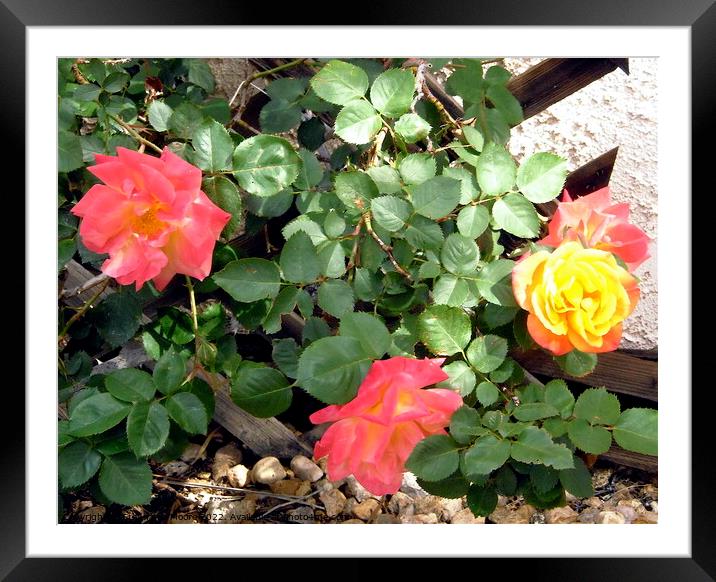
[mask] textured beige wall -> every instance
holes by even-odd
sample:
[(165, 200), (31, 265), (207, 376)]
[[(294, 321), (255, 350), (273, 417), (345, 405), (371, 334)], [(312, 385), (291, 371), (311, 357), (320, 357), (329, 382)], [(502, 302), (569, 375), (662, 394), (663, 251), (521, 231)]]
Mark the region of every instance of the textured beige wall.
[[(514, 128), (509, 145), (510, 152), (518, 159), (538, 151), (552, 151), (566, 158), (573, 170), (618, 145), (619, 151), (610, 183), (613, 201), (630, 203), (633, 222), (643, 229), (653, 240), (650, 250), (652, 257), (635, 272), (641, 279), (642, 296), (636, 310), (625, 323), (622, 348), (644, 350), (657, 349), (657, 272), (656, 268), (657, 206), (657, 59), (631, 58), (629, 75), (618, 69)], [(505, 59), (505, 66), (516, 75), (542, 59)]]

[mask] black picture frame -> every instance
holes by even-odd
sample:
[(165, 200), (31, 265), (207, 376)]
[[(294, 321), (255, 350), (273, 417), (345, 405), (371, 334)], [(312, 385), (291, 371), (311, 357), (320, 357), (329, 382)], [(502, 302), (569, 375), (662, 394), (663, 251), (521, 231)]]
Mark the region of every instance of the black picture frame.
[[(713, 135), (712, 113), (716, 86), (713, 46), (716, 35), (716, 7), (711, 0), (638, 0), (604, 0), (600, 3), (578, 3), (573, 0), (546, 0), (530, 3), (515, 0), (423, 2), (396, 0), (387, 5), (363, 2), (352, 24), (437, 25), (682, 26), (691, 27), (692, 83), (692, 151), (693, 185), (702, 183), (708, 196), (711, 148), (707, 139)], [(222, 25), (301, 24), (316, 24), (316, 14), (346, 24), (347, 13), (337, 4), (314, 3), (298, 16), (301, 7), (267, 11), (263, 5), (204, 0), (200, 3), (183, 0), (126, 0), (110, 3), (85, 0), (0, 0), (0, 76), (3, 81), (0, 115), (6, 148), (2, 159), (5, 168), (21, 168), (32, 161), (25, 158), (25, 117), (36, 113), (25, 109), (25, 42), (27, 26), (176, 25)], [(512, 560), (507, 570), (503, 559), (483, 559), (478, 566), (459, 564), (484, 577), (490, 569), (500, 570), (510, 579), (565, 581), (624, 581), (637, 580), (685, 582), (716, 579), (716, 518), (712, 487), (712, 430), (701, 395), (692, 410), (692, 550), (691, 558), (536, 558)], [(3, 405), (19, 423), (18, 427), (3, 422), (1, 490), (2, 520), (0, 551), (0, 576), (8, 580), (126, 580), (138, 562), (132, 559), (25, 558), (25, 506), (33, 500), (25, 498), (24, 414), (24, 394), (14, 384), (4, 391)], [(187, 572), (185, 561), (142, 559), (140, 572), (148, 578), (170, 579)], [(381, 566), (366, 559), (359, 564), (329, 565), (322, 561), (304, 568), (321, 568), (320, 576), (363, 577)], [(217, 561), (202, 559), (198, 565), (205, 576), (216, 572)], [(424, 559), (400, 565), (408, 576), (411, 563), (417, 565), (424, 578), (428, 571)], [(454, 575), (454, 566), (438, 562), (436, 572), (443, 577)], [(20, 191), (23, 174), (13, 172), (13, 192)], [(685, 386), (668, 388), (689, 390), (690, 369), (685, 369)], [(691, 204), (691, 192), (668, 193), (681, 196)], [(53, 495), (52, 476), (48, 476), (47, 495)], [(700, 385), (701, 392), (710, 392), (709, 385)], [(22, 291), (14, 288), (14, 302)], [(22, 205), (14, 211), (26, 215)], [(16, 273), (31, 267), (25, 263)], [(20, 345), (20, 338), (14, 337), (13, 344)]]

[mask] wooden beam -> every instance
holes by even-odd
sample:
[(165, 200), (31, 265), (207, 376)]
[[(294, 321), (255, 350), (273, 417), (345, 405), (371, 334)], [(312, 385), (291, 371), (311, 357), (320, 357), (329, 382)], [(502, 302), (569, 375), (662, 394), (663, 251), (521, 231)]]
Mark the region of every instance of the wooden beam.
[(615, 352), (600, 354), (596, 368), (592, 373), (584, 377), (579, 378), (568, 375), (557, 365), (549, 354), (540, 350), (532, 350), (528, 352), (515, 351), (510, 355), (525, 368), (534, 374), (539, 374), (551, 377), (561, 378), (592, 386), (605, 386), (609, 391), (641, 398), (654, 402), (658, 402), (658, 362), (642, 359), (631, 355)]
[(625, 450), (614, 444), (607, 453), (600, 455), (600, 458), (606, 459), (617, 464), (635, 468), (644, 471), (651, 473), (658, 473), (658, 458), (653, 456), (645, 455)]

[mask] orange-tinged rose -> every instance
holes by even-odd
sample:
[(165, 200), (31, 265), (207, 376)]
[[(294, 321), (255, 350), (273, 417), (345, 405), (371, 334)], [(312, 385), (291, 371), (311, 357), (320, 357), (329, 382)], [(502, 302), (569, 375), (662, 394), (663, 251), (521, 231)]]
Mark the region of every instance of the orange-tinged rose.
[(578, 242), (564, 242), (554, 252), (542, 251), (526, 256), (515, 265), (512, 276), (513, 291), (518, 304), (529, 313), (527, 323), (529, 333), (539, 345), (557, 355), (565, 354), (575, 348), (583, 352), (607, 352), (617, 349), (622, 336), (622, 322), (634, 309), (640, 297), (636, 278), (618, 264), (614, 256), (607, 251), (585, 248)]
[(396, 493), (401, 485), (405, 462), (417, 443), (427, 436), (446, 433), (444, 427), (448, 425), (453, 412), (462, 405), (462, 398), (457, 392), (447, 389), (422, 389), (427, 386), (446, 380), (449, 376), (439, 368), (444, 359), (426, 359), (420, 360), (402, 357), (374, 362), (359, 389), (356, 398), (344, 405), (333, 405), (315, 412), (309, 419), (314, 423), (334, 422), (315, 446), (315, 458), (328, 456), (327, 471), (330, 480), (337, 481), (352, 474), (367, 490), (376, 495)]
[(612, 204), (609, 187), (605, 187), (591, 194), (579, 198), (573, 201), (566, 190), (549, 225), (549, 235), (538, 242), (545, 245), (556, 247), (565, 241), (582, 241), (586, 246), (612, 252), (625, 262), (631, 272), (649, 257), (648, 247), (650, 238), (640, 229), (629, 222), (629, 207), (626, 203)]

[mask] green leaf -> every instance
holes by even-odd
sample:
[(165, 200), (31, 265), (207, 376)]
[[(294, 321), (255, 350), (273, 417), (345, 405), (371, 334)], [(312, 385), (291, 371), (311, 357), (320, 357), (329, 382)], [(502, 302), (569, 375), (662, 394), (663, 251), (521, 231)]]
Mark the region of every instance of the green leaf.
[(511, 73), (504, 68), (496, 65), (494, 65), (487, 70), (485, 74), (485, 81), (490, 85), (503, 85), (507, 83), (511, 77)]
[(568, 423), (568, 435), (572, 442), (579, 448), (585, 452), (597, 455), (607, 452), (611, 446), (612, 436), (608, 430), (599, 426), (591, 426), (586, 420), (577, 418)]
[(576, 418), (587, 420), (590, 424), (611, 425), (616, 423), (620, 416), (620, 406), (618, 398), (613, 394), (607, 392), (605, 388), (591, 388), (584, 391), (578, 398), (575, 404), (573, 413)]
[(482, 516), (487, 517), (495, 510), (498, 500), (498, 496), (494, 486), (481, 486), (476, 484), (472, 484), (467, 494), (467, 505), (475, 516)]
[(622, 412), (614, 427), (613, 432), (614, 439), (622, 448), (643, 454), (656, 456), (658, 452), (657, 440), (658, 434), (658, 415), (657, 410), (641, 408), (631, 408)]
[(433, 300), (436, 305), (447, 305), (453, 307), (460, 307), (466, 300), (469, 293), (469, 288), (466, 281), (451, 274), (447, 273), (440, 276), (435, 282), (433, 289)]
[(382, 125), (382, 121), (380, 117), (373, 107), (365, 101), (357, 100), (346, 105), (337, 115), (335, 123), (335, 133), (346, 142), (354, 144), (367, 144), (373, 139), (380, 129)]
[(274, 98), (261, 108), (259, 116), (259, 120), (262, 131), (268, 133), (279, 133), (286, 132), (298, 126), (301, 121), (301, 107), (297, 104), (281, 98)]
[(84, 165), (83, 158), (83, 154), (81, 142), (79, 136), (69, 131), (58, 131), (58, 172), (68, 172), (80, 168)]
[(388, 353), (392, 356), (397, 356), (414, 357), (415, 345), (418, 341), (417, 332), (417, 316), (407, 313), (402, 315), (400, 322), (400, 326), (392, 333), (391, 338), (392, 343)]
[(459, 360), (450, 363), (442, 367), (443, 371), (448, 374), (449, 379), (440, 382), (437, 386), (443, 388), (450, 388), (458, 391), (464, 397), (468, 396), (475, 389), (476, 379), (475, 375), (471, 368), (464, 362)]
[(213, 176), (205, 179), (202, 183), (202, 189), (207, 195), (211, 201), (225, 211), (232, 215), (222, 232), (222, 236), (226, 239), (232, 239), (239, 234), (242, 226), (242, 200), (238, 190), (234, 183), (225, 177), (221, 176)]
[(169, 120), (173, 113), (173, 109), (162, 100), (155, 100), (150, 103), (147, 109), (148, 118), (151, 126), (156, 130), (162, 132), (169, 130)]
[(512, 458), (523, 463), (548, 465), (556, 469), (565, 469), (573, 467), (572, 454), (564, 444), (555, 444), (547, 431), (533, 426), (527, 426), (519, 435), (516, 442), (512, 442), (511, 454)]
[(517, 186), (527, 199), (534, 203), (544, 203), (552, 200), (560, 194), (564, 185), (567, 174), (567, 161), (557, 155), (549, 153), (536, 153), (521, 164), (517, 174)]
[(291, 206), (294, 199), (294, 195), (292, 190), (289, 188), (269, 197), (261, 197), (249, 194), (246, 200), (248, 210), (255, 215), (263, 217), (271, 218), (283, 215)]
[(155, 387), (163, 394), (168, 395), (178, 390), (186, 374), (186, 360), (173, 349), (169, 349), (160, 357), (155, 366), (153, 372), (153, 379)]
[(509, 465), (510, 464), (504, 464), (496, 473), (494, 482), (497, 492), (506, 496), (512, 496), (516, 494), (517, 484), (517, 477), (515, 473)]
[(481, 102), (484, 89), (484, 82), (482, 76), (482, 68), (481, 61), (477, 59), (453, 59), (454, 64), (460, 65), (448, 78), (446, 84), (446, 90), (452, 95), (460, 95), (464, 101), (474, 103)]
[(377, 360), (382, 358), (390, 347), (391, 343), (390, 333), (384, 324), (376, 317), (368, 313), (362, 312), (355, 312), (344, 315), (340, 323), (339, 332), (340, 336), (356, 338), (360, 342), (366, 354)]
[(436, 165), (435, 158), (427, 153), (416, 153), (405, 156), (399, 163), (399, 171), (401, 176), (406, 184), (418, 185), (435, 176), (436, 172)]
[(275, 416), (288, 409), (292, 400), (292, 388), (283, 374), (278, 370), (267, 367), (252, 367), (242, 366), (237, 376), (232, 382), (231, 395), (232, 399), (237, 405), (251, 414), (260, 418), (266, 418)]
[(307, 149), (311, 151), (317, 150), (324, 142), (326, 129), (322, 120), (316, 116), (300, 124), (297, 133), (299, 143)]
[(476, 391), (476, 395), (479, 402), (484, 406), (490, 406), (496, 402), (500, 395), (500, 391), (492, 382), (484, 381), (479, 384)]
[(264, 320), (262, 325), (266, 333), (271, 334), (276, 333), (281, 330), (282, 322), (281, 315), (292, 313), (296, 305), (299, 290), (294, 287), (284, 287), (278, 294)]
[(541, 223), (538, 215), (533, 205), (523, 195), (512, 193), (505, 196), (495, 202), (492, 210), (494, 219), (498, 227), (516, 236), (523, 238), (535, 238), (539, 236)]
[(547, 419), (543, 422), (542, 427), (549, 432), (552, 437), (555, 438), (560, 437), (566, 434), (568, 429), (567, 424), (563, 419), (557, 417), (553, 417)]
[(509, 441), (499, 439), (491, 435), (486, 435), (478, 438), (473, 446), (470, 447), (464, 454), (464, 470), (469, 475), (486, 475), (502, 466), (510, 456), (511, 444)]
[(424, 181), (415, 188), (412, 193), (412, 200), (415, 211), (419, 214), (428, 218), (435, 219), (441, 218), (451, 213), (455, 208), (460, 200), (461, 192), (461, 183), (457, 180), (443, 176), (438, 176)]
[(156, 387), (152, 377), (146, 372), (133, 368), (127, 368), (114, 371), (105, 378), (105, 385), (110, 394), (116, 398), (127, 402), (150, 401), (155, 393)]
[(426, 138), (431, 130), (431, 126), (428, 122), (418, 115), (414, 113), (406, 113), (399, 118), (394, 124), (394, 128), (397, 134), (401, 136), (406, 143), (410, 144), (415, 143)]
[(505, 359), (507, 352), (507, 342), (504, 338), (494, 335), (490, 334), (478, 337), (471, 343), (466, 352), (469, 362), (479, 371), (483, 373), (487, 373), (499, 367)]
[(346, 222), (342, 215), (333, 209), (327, 213), (323, 226), (325, 232), (328, 237), (333, 239), (341, 237), (345, 233), (346, 227)]
[(471, 205), (463, 207), (458, 214), (456, 223), (459, 231), (463, 236), (471, 239), (475, 239), (481, 235), (488, 227), (490, 218), (490, 213), (483, 205)]
[(98, 470), (102, 459), (100, 454), (86, 443), (82, 441), (76, 441), (69, 444), (59, 452), (58, 461), (58, 472), (63, 488), (75, 487), (81, 485), (91, 478)]
[(104, 459), (99, 476), (99, 485), (102, 492), (113, 502), (125, 505), (136, 505), (145, 504), (150, 501), (152, 489), (152, 472), (147, 462), (143, 460), (137, 460), (132, 453), (121, 453)]
[(507, 88), (501, 85), (491, 85), (487, 90), (486, 94), (487, 98), (491, 101), (494, 106), (502, 115), (507, 123), (513, 126), (522, 122), (524, 118), (522, 108), (520, 103)]
[(575, 401), (574, 397), (564, 381), (555, 379), (547, 383), (545, 387), (544, 396), (544, 401), (555, 408), (563, 419), (569, 418), (572, 413)]
[(464, 126), (462, 129), (464, 135), (468, 142), (476, 151), (481, 152), (484, 147), (484, 136), (479, 130), (474, 127), (470, 126)]
[(278, 137), (267, 135), (257, 135), (240, 143), (235, 150), (233, 156), (233, 174), (242, 188), (255, 195), (265, 197), (271, 196), (279, 192), (291, 184), (298, 176), (301, 166), (301, 160), (288, 141)]
[(405, 230), (403, 234), (406, 240), (414, 247), (421, 249), (427, 249), (438, 250), (443, 242), (443, 232), (439, 225), (434, 221), (419, 215), (414, 215), (406, 225)]
[(367, 75), (361, 68), (339, 60), (331, 60), (315, 75), (311, 79), (310, 83), (313, 90), (321, 99), (337, 105), (345, 105), (354, 100), (363, 97), (369, 86), (369, 80)]
[(504, 145), (507, 143), (510, 137), (510, 127), (503, 114), (501, 111), (495, 108), (489, 108), (484, 111), (487, 129), (487, 133), (491, 140), (499, 144)]
[(378, 188), (378, 191), (383, 194), (391, 194), (400, 192), (402, 188), (399, 174), (397, 170), (387, 165), (370, 167), (367, 172)]
[(406, 222), (411, 214), (411, 207), (408, 202), (396, 196), (385, 195), (371, 200), (371, 210), (376, 223), (390, 232), (395, 232), (404, 228)]
[(428, 481), (418, 478), (417, 481), (419, 486), (429, 494), (448, 499), (459, 499), (467, 494), (470, 484), (458, 471), (452, 475), (439, 481)]
[(127, 419), (127, 434), (129, 445), (137, 457), (143, 457), (153, 454), (163, 447), (168, 437), (170, 428), (169, 416), (166, 410), (160, 403), (156, 402), (139, 402), (134, 405)]
[(512, 272), (514, 265), (514, 261), (503, 259), (498, 259), (482, 267), (478, 273), (475, 282), (481, 295), (490, 303), (507, 307), (516, 307), (517, 305), (513, 294), (511, 280)]
[(194, 133), (205, 121), (205, 115), (196, 105), (184, 101), (175, 108), (172, 113), (167, 122), (167, 129), (180, 138), (189, 140)]
[(472, 332), (472, 328), (469, 316), (462, 309), (437, 305), (427, 308), (418, 318), (418, 332), (421, 340), (430, 350), (434, 355), (452, 355), (463, 350), (470, 340)]
[(480, 256), (479, 249), (476, 243), (471, 239), (457, 233), (453, 233), (446, 238), (441, 250), (440, 256), (442, 265), (450, 272), (456, 275), (466, 275), (474, 272), (477, 267)]
[(378, 76), (371, 87), (370, 99), (374, 107), (381, 113), (387, 117), (396, 118), (407, 112), (411, 105), (415, 89), (415, 79), (411, 71), (406, 69), (389, 69)]
[(313, 153), (305, 149), (301, 148), (298, 153), (302, 161), (302, 165), (298, 177), (295, 182), (295, 187), (299, 189), (308, 190), (319, 184), (323, 178), (324, 172), (324, 168)]
[(515, 183), (516, 171), (516, 165), (510, 154), (504, 147), (494, 143), (488, 143), (484, 148), (477, 162), (476, 169), (477, 180), (483, 192), (489, 196), (496, 196), (510, 191)]
[(553, 469), (543, 465), (535, 465), (530, 468), (530, 483), (537, 494), (544, 494), (554, 488), (558, 481), (559, 473)]
[(114, 398), (110, 393), (99, 393), (91, 396), (81, 401), (73, 410), (70, 417), (69, 433), (77, 437), (89, 436), (101, 433), (113, 427), (123, 420), (129, 413), (130, 405)]
[(308, 316), (302, 334), (302, 339), (304, 346), (314, 341), (331, 335), (331, 331), (326, 321), (317, 317)]
[(319, 307), (331, 315), (338, 318), (353, 310), (354, 302), (353, 290), (349, 284), (342, 280), (331, 279), (323, 282), (318, 289), (317, 300)]
[(424, 439), (417, 444), (405, 463), (406, 469), (425, 481), (438, 481), (451, 476), (458, 468), (459, 464), (458, 445), (449, 435), (433, 435)]
[(325, 276), (331, 278), (337, 278), (342, 276), (346, 270), (345, 258), (346, 258), (345, 250), (340, 241), (329, 241), (322, 246), (318, 254), (321, 272)]
[(136, 297), (131, 293), (115, 293), (105, 298), (92, 312), (92, 319), (101, 337), (114, 348), (125, 343), (133, 337), (139, 328), (142, 314), (141, 307)]
[(449, 429), (451, 435), (459, 444), (468, 444), (476, 437), (481, 436), (487, 433), (486, 429), (482, 427), (479, 413), (475, 409), (468, 406), (463, 406), (454, 412), (451, 418)]
[(293, 338), (286, 338), (273, 340), (272, 358), (280, 370), (289, 378), (297, 378), (298, 361), (301, 351)]
[(290, 237), (283, 247), (280, 258), (280, 264), (284, 280), (295, 283), (309, 283), (314, 281), (319, 277), (320, 271), (320, 265), (315, 247), (309, 236), (303, 232), (298, 232)]
[(516, 407), (512, 415), (518, 420), (527, 422), (546, 418), (556, 416), (559, 414), (557, 409), (550, 404), (538, 402), (534, 402), (530, 403), (523, 403)]
[(65, 239), (58, 242), (58, 271), (62, 269), (73, 257), (77, 249), (77, 244), (75, 238)]
[(297, 232), (305, 232), (311, 239), (314, 245), (318, 245), (327, 240), (327, 238), (319, 224), (312, 220), (306, 215), (301, 215), (288, 223), (282, 230), (282, 234), (287, 241)]
[(210, 68), (205, 60), (201, 59), (184, 59), (188, 67), (188, 81), (202, 88), (209, 94), (213, 93), (215, 85), (214, 78)]
[(336, 194), (343, 204), (350, 210), (357, 209), (361, 214), (370, 208), (371, 200), (378, 196), (378, 188), (367, 173), (355, 171), (350, 172), (341, 172), (336, 175), (334, 187)]
[(199, 398), (194, 394), (190, 392), (179, 392), (169, 397), (165, 403), (166, 409), (173, 420), (183, 429), (190, 434), (205, 434), (209, 420), (205, 406)]
[(303, 96), (306, 90), (307, 83), (307, 79), (303, 78), (279, 78), (270, 82), (266, 88), (266, 93), (273, 99), (283, 99), (287, 101), (293, 101)]
[[(463, 167), (445, 167), (442, 172), (443, 176), (459, 180), (461, 184), (461, 195), (459, 203), (462, 205), (466, 205), (478, 200), (480, 196), (480, 191), (474, 173), (469, 171)], [(489, 220), (489, 212), (488, 214), (488, 222)]]
[(563, 487), (575, 496), (581, 498), (587, 498), (594, 495), (594, 491), (591, 474), (580, 457), (573, 456), (574, 468), (570, 469), (564, 469), (559, 471), (559, 479)]
[(280, 272), (278, 266), (273, 262), (263, 259), (243, 259), (229, 263), (224, 269), (213, 276), (214, 281), (237, 301), (248, 303), (267, 298), (272, 299), (277, 295), (280, 289)]
[(593, 371), (597, 365), (598, 359), (597, 355), (593, 353), (587, 353), (581, 352), (575, 349), (564, 355), (554, 357), (554, 359), (563, 371), (574, 377), (581, 377), (585, 376)]
[(304, 350), (299, 359), (297, 383), (309, 393), (323, 402), (329, 404), (343, 404), (355, 397), (358, 388), (369, 368), (373, 359), (365, 350), (360, 341), (351, 337), (333, 336), (315, 340)]
[(208, 172), (218, 172), (230, 169), (234, 146), (233, 141), (223, 125), (213, 120), (207, 120), (193, 132), (191, 139), (194, 151), (192, 158), (193, 163), (201, 169)]

